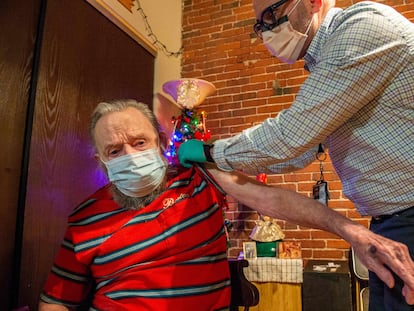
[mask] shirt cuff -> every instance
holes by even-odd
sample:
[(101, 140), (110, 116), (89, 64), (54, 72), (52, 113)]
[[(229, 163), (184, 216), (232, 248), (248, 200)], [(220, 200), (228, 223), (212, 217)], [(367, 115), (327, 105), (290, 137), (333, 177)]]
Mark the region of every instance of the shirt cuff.
[(213, 155), (212, 155), (215, 162), (218, 168), (223, 171), (233, 171), (233, 169), (230, 164), (227, 161), (224, 154), (226, 143), (226, 139), (222, 140), (217, 140), (214, 142)]

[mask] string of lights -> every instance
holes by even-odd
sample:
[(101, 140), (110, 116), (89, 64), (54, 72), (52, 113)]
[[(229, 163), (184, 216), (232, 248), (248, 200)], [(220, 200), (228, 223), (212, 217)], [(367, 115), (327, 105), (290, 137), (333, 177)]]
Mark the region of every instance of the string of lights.
[(178, 51), (174, 52), (170, 51), (166, 46), (166, 45), (159, 41), (157, 37), (152, 30), (152, 29), (148, 21), (148, 19), (144, 11), (141, 6), (139, 0), (136, 0), (137, 4), (137, 10), (141, 15), (143, 19), (147, 33), (147, 36), (152, 40), (152, 44), (159, 50), (160, 50), (166, 55), (170, 57), (172, 56), (177, 57), (181, 55), (182, 53), (183, 48), (181, 47)]

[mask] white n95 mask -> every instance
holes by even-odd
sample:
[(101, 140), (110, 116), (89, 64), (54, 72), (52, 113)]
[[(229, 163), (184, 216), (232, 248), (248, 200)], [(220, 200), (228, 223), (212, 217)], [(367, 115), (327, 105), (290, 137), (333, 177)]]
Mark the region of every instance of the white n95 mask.
[(131, 197), (143, 197), (149, 194), (157, 188), (162, 183), (165, 176), (167, 164), (163, 160), (160, 155), (157, 148), (153, 148), (140, 152), (125, 155), (103, 162), (107, 168), (109, 180), (124, 194)]

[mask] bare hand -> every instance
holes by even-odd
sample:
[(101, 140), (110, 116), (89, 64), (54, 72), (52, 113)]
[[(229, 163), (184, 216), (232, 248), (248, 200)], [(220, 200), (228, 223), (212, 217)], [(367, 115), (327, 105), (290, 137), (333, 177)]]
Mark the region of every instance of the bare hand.
[(414, 263), (409, 253), (407, 246), (403, 244), (375, 234), (370, 231), (368, 235), (364, 234), (364, 242), (353, 244), (353, 249), (363, 264), (364, 263), (369, 270), (373, 272), (390, 288), (394, 287), (395, 283), (394, 277), (390, 271), (391, 270), (403, 280), (404, 284), (402, 294), (405, 298), (407, 304), (414, 305)]

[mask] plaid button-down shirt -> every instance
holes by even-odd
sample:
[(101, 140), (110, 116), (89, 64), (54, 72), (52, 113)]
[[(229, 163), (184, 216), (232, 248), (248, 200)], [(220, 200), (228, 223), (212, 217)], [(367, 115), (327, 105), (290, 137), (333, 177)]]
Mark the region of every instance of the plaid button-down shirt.
[(279, 113), (276, 118), (267, 119), (264, 123), (246, 130), (234, 137), (215, 141), (214, 158), (219, 167), (224, 170), (239, 169), (248, 173), (271, 172), (280, 173), (303, 167), (315, 159), (316, 146), (321, 142), (325, 142), (336, 170), (342, 181), (344, 194), (353, 202), (361, 214), (374, 216), (393, 213), (414, 205), (414, 25), (391, 7), (372, 2), (360, 2), (344, 10), (336, 8), (330, 10), (312, 41), (305, 57), (305, 67), (310, 73), (290, 108)]

